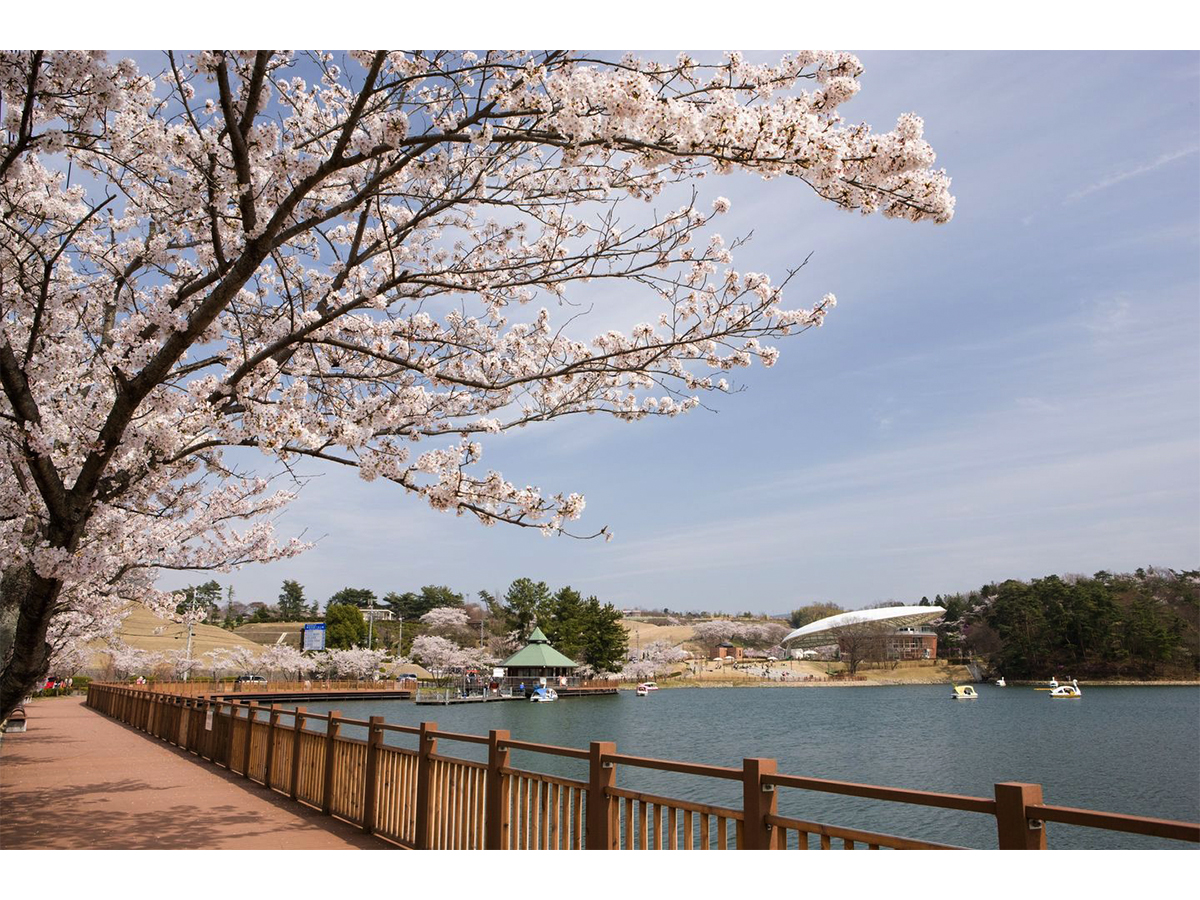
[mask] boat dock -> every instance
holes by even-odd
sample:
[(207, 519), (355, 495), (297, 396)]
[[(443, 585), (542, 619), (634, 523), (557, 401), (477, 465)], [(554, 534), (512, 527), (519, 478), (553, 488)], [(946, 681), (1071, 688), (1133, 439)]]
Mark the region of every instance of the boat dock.
[(328, 689), (314, 688), (309, 690), (283, 691), (264, 691), (260, 692), (240, 691), (233, 693), (220, 692), (202, 695), (212, 699), (239, 702), (252, 702), (260, 704), (268, 704), (280, 702), (295, 702), (319, 700), (360, 700), (383, 699), (411, 700), (415, 694), (413, 690), (384, 689), (380, 690), (345, 688), (339, 689)]
[[(499, 701), (527, 701), (527, 697), (520, 693), (507, 694), (501, 693), (460, 695), (455, 688), (439, 688), (431, 689), (423, 688), (418, 690), (414, 701), (416, 705), (446, 705), (491, 703)], [(616, 696), (618, 692), (616, 687), (592, 687), (559, 687), (555, 689), (559, 699), (586, 696)]]

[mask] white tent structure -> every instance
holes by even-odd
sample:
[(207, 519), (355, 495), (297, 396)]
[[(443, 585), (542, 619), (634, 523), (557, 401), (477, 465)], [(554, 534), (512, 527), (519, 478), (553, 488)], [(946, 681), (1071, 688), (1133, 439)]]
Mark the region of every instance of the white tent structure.
[(945, 608), (934, 606), (902, 606), (850, 611), (821, 619), (793, 631), (781, 641), (781, 645), (793, 649), (808, 649), (837, 643), (836, 628), (867, 622), (886, 622), (898, 630), (905, 628), (915, 628), (944, 616)]

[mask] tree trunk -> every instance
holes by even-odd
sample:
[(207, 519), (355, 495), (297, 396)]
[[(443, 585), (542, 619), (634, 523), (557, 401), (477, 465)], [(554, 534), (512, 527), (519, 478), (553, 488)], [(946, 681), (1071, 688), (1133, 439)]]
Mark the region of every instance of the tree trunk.
[[(0, 720), (6, 719), (11, 713), (34, 688), (39, 679), (47, 675), (50, 661), (51, 648), (46, 639), (57, 598), (61, 589), (61, 582), (43, 578), (30, 571), (26, 589), (17, 595), (18, 615), (11, 654), (5, 661), (3, 670), (0, 674)], [(6, 594), (5, 600), (6, 606), (11, 598)]]

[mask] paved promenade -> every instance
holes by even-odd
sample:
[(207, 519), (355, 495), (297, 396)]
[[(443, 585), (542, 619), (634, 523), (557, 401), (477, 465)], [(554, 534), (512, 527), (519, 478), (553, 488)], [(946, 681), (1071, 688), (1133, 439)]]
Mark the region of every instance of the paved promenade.
[(28, 732), (4, 734), (0, 748), (0, 849), (383, 849), (385, 843), (346, 823), (310, 809), (85, 707), (81, 697), (39, 699), (28, 706)]

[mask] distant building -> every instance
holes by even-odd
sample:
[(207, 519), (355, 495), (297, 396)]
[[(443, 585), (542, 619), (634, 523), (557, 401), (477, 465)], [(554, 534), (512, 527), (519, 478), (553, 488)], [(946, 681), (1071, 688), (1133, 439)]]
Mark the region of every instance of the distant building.
[(808, 651), (818, 651), (822, 648), (843, 645), (847, 639), (847, 631), (860, 626), (877, 628), (878, 640), (885, 642), (883, 657), (889, 659), (912, 660), (937, 658), (937, 636), (930, 623), (944, 615), (945, 609), (934, 606), (907, 606), (852, 611), (824, 618), (795, 630), (784, 638), (781, 645), (788, 649), (793, 658), (810, 658)]
[(887, 637), (887, 658), (892, 659), (910, 660), (921, 659), (937, 659), (937, 634), (931, 627), (902, 627)]
[(505, 671), (506, 677), (529, 679), (531, 684), (538, 682), (543, 678), (548, 680), (573, 675), (578, 666), (576, 662), (553, 648), (540, 628), (535, 627), (527, 645), (500, 664)]
[(741, 660), (744, 656), (744, 648), (736, 646), (730, 642), (726, 641), (713, 648), (711, 657), (714, 658)]

